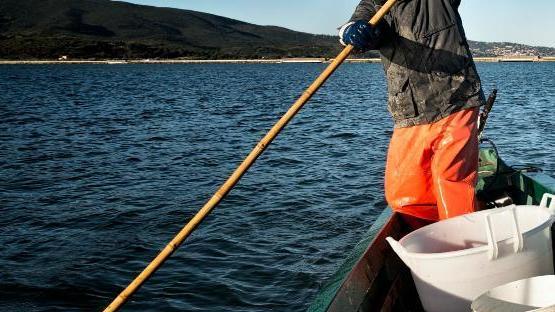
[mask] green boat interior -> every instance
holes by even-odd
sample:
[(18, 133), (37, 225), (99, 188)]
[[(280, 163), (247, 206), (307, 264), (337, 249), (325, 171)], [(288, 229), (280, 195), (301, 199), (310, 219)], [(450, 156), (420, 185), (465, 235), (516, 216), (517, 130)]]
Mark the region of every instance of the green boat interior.
[[(412, 231), (406, 221), (388, 207), (378, 218), (337, 271), (323, 286), (308, 310), (310, 312), (333, 311), (424, 311), (421, 304), (409, 269), (390, 247), (385, 238), (390, 236), (398, 240)], [(543, 173), (538, 168), (509, 166), (500, 158), (494, 143), (486, 139), (480, 150), (480, 163), (477, 195), (483, 210), (510, 205), (538, 205), (544, 193), (555, 193), (555, 179)]]

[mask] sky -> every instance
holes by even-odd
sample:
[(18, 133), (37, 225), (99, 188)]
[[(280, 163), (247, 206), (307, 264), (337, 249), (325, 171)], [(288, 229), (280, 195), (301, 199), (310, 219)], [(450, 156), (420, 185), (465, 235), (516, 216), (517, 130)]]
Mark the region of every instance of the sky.
[[(210, 0), (127, 0), (133, 3), (165, 7), (171, 7), (199, 11), (228, 17), (260, 25), (276, 25), (299, 31), (320, 34), (336, 34), (336, 28), (344, 23), (351, 15), (359, 0)], [(467, 36), (470, 40), (483, 41), (505, 41), (533, 45), (555, 47), (555, 0), (462, 0), (460, 10)]]

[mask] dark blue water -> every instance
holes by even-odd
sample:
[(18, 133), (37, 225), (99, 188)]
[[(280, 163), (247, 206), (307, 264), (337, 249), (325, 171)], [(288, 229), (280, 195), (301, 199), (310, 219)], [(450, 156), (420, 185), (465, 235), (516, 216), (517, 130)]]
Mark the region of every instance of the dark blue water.
[[(324, 66), (319, 64), (275, 65), (108, 65), (0, 66), (0, 311), (101, 310), (154, 256), (208, 198)], [(343, 66), (265, 153), (225, 201), (125, 307), (129, 311), (304, 311), (323, 282), (331, 275), (385, 205), (382, 190), (385, 155), (392, 125), (385, 107), (386, 93), (381, 64), (353, 64)], [(487, 133), (498, 145), (503, 158), (514, 164), (535, 164), (554, 174), (555, 104), (555, 63), (532, 64), (478, 64), (486, 89), (500, 88), (499, 101), (491, 116)]]

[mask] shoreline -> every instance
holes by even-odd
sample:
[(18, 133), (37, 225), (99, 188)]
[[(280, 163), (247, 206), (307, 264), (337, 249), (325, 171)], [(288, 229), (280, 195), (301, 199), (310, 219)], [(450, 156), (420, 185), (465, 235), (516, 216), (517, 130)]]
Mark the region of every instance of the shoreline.
[[(177, 59), (155, 60), (146, 59), (140, 60), (50, 60), (0, 60), (0, 65), (17, 65), (26, 64), (30, 65), (53, 64), (108, 64), (112, 65), (123, 64), (280, 64), (303, 63), (329, 63), (334, 59), (318, 58), (293, 58), (291, 59), (248, 59), (202, 60), (185, 60)], [(478, 62), (502, 63), (507, 62), (555, 62), (555, 56), (545, 57), (529, 57), (516, 56), (512, 57), (475, 57), (473, 61)], [(381, 63), (380, 58), (372, 58), (360, 59), (353, 58), (345, 60), (345, 63)]]

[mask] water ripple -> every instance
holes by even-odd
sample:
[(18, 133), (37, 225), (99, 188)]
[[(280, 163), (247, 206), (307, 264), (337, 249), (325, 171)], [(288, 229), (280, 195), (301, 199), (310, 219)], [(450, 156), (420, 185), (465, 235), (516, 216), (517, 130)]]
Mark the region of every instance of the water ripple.
[[(0, 311), (99, 310), (143, 268), (217, 188), (325, 65), (317, 64), (231, 65), (140, 65), (118, 66), (90, 65), (0, 66), (0, 224), (3, 233), (0, 237)], [(128, 311), (303, 311), (325, 279), (329, 277), (386, 204), (382, 193), (384, 162), (392, 125), (385, 106), (386, 94), (382, 67), (377, 64), (350, 64), (342, 67), (279, 137), (223, 203), (126, 306)], [(499, 101), (491, 115), (486, 134), (498, 143), (501, 154), (513, 164), (534, 163), (553, 174), (554, 119), (554, 63), (534, 64), (478, 64), (487, 91), (496, 86), (500, 89)]]

